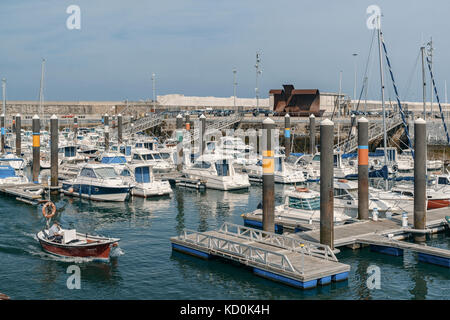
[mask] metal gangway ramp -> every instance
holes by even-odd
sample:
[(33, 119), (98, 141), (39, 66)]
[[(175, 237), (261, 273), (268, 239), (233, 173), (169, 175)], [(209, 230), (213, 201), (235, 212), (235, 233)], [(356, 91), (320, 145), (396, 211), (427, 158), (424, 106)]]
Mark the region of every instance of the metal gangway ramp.
[(218, 257), (237, 262), (252, 269), (256, 275), (299, 288), (305, 289), (328, 284), (332, 281), (339, 281), (347, 279), (350, 266), (339, 262), (333, 252), (328, 246), (290, 237), (225, 222), (217, 231), (200, 232), (186, 229), (178, 236), (171, 238), (173, 250), (206, 259)]
[[(206, 127), (206, 134), (212, 133), (216, 130), (221, 130), (241, 121), (242, 119), (242, 115), (237, 114), (230, 117), (225, 117), (225, 119), (215, 120), (207, 120)], [(183, 141), (187, 144), (191, 144), (196, 141), (200, 138), (200, 126), (196, 125), (192, 131), (193, 132), (186, 132)]]
[[(350, 132), (351, 137), (340, 142), (334, 146), (334, 150), (344, 151), (348, 153), (352, 152), (357, 150), (358, 144), (358, 139), (356, 134), (351, 134)], [(369, 143), (376, 139), (380, 137), (384, 134), (382, 122), (369, 122), (368, 137)], [(402, 119), (398, 116), (394, 116), (386, 119), (386, 132), (390, 131), (403, 123)]]

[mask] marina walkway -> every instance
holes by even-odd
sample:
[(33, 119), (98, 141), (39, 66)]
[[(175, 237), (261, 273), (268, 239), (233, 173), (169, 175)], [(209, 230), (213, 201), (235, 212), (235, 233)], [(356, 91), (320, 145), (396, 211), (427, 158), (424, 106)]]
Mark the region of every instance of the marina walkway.
[(232, 224), (224, 223), (220, 229), (216, 231), (201, 232), (185, 230), (180, 236), (171, 238), (173, 250), (185, 253), (205, 259), (218, 257), (237, 262), (252, 269), (255, 274), (272, 280), (303, 289), (329, 284), (333, 281), (339, 281), (347, 279), (350, 266), (345, 264), (339, 263), (332, 250), (327, 246), (307, 241)]

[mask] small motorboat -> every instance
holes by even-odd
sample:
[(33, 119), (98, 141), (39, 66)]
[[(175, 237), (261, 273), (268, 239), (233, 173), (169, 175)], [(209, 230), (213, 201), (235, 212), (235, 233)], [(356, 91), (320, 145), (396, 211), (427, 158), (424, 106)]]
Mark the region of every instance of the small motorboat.
[(110, 256), (111, 248), (118, 246), (119, 238), (109, 238), (78, 233), (75, 229), (60, 229), (60, 232), (64, 235), (61, 237), (49, 237), (48, 229), (43, 229), (37, 233), (37, 237), (44, 251), (58, 256), (67, 257), (71, 257), (92, 258), (102, 260), (109, 260)]
[(108, 261), (110, 257), (111, 249), (118, 246), (119, 238), (110, 238), (79, 233), (74, 229), (64, 229), (59, 227), (58, 236), (50, 236), (49, 220), (56, 214), (56, 207), (52, 202), (48, 201), (43, 207), (42, 212), (47, 221), (47, 227), (37, 233), (37, 237), (43, 250), (51, 254), (62, 257), (85, 258), (92, 258), (96, 260)]

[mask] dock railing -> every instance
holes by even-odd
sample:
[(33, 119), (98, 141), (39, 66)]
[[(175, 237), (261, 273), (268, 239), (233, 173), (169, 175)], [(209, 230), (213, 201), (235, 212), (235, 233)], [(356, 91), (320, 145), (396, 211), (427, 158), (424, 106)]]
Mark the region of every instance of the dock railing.
[(192, 230), (184, 229), (182, 234), (177, 237), (185, 242), (194, 244), (194, 245), (208, 249), (209, 252), (222, 256), (227, 256), (232, 259), (235, 259), (246, 264), (252, 263), (257, 266), (268, 267), (278, 270), (303, 275), (304, 273), (304, 263), (302, 263), (302, 270), (295, 268), (284, 254), (235, 241), (205, 233)]
[(318, 243), (307, 241), (302, 239), (298, 239), (252, 228), (251, 228), (226, 222), (220, 227), (219, 232), (224, 234), (233, 235), (240, 238), (245, 238), (252, 241), (270, 244), (288, 250), (332, 261), (338, 262), (338, 260), (329, 246)]

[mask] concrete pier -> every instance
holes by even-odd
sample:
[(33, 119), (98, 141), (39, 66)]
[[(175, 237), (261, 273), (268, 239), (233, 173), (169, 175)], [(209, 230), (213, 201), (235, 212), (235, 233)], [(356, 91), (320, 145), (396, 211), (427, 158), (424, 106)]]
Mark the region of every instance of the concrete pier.
[(288, 158), (290, 154), (291, 146), (291, 125), (289, 113), (286, 113), (285, 118), (285, 129), (284, 138), (285, 154), (286, 158)]
[(275, 125), (274, 121), (268, 118), (263, 121), (262, 128), (262, 150), (263, 160), (262, 164), (263, 176), (263, 187), (262, 191), (263, 205), (263, 230), (269, 232), (275, 232), (274, 217), (275, 204), (274, 187), (274, 154), (273, 137)]
[(32, 174), (32, 181), (35, 183), (39, 183), (40, 163), (40, 119), (38, 115), (35, 115), (32, 120), (32, 128), (33, 140), (32, 145), (33, 153)]
[(108, 152), (109, 150), (109, 116), (110, 115), (106, 114), (104, 116), (104, 131), (105, 147), (105, 151)]
[(176, 118), (176, 126), (177, 132), (176, 130), (177, 144), (177, 152), (176, 163), (177, 171), (181, 172), (183, 168), (183, 158), (184, 160), (183, 151), (183, 133), (184, 135), (183, 128), (183, 118), (181, 114), (178, 114)]
[(368, 121), (365, 117), (358, 119), (358, 219), (363, 220), (369, 219), (369, 182), (368, 161), (369, 157), (368, 152)]
[(15, 126), (16, 130), (16, 154), (17, 156), (21, 156), (21, 120), (21, 116), (22, 115), (18, 114), (16, 116), (16, 122)]
[(191, 115), (187, 114), (185, 116), (185, 127), (186, 131), (188, 131), (189, 132), (191, 128), (190, 116)]
[(333, 152), (334, 130), (334, 123), (326, 118), (320, 125), (320, 205), (320, 243), (328, 246), (333, 249), (334, 247), (334, 165)]
[(310, 154), (314, 154), (315, 152), (315, 138), (316, 134), (315, 129), (315, 118), (314, 114), (311, 114), (309, 118), (309, 124), (310, 142)]
[(51, 149), (50, 151), (51, 161), (51, 186), (53, 187), (57, 187), (58, 185), (58, 152), (59, 148), (58, 144), (59, 144), (58, 138), (59, 134), (58, 125), (58, 117), (55, 115), (53, 115), (50, 120), (50, 137), (51, 141), (50, 145)]
[(78, 131), (78, 118), (75, 116), (73, 119), (73, 125), (74, 139), (75, 143), (77, 141)]
[(0, 114), (0, 118), (1, 136), (1, 140), (0, 138), (1, 144), (1, 153), (5, 153), (5, 137), (6, 133), (5, 122), (5, 116), (3, 113), (1, 116)]
[[(427, 173), (426, 164), (427, 153), (426, 134), (426, 121), (420, 118), (415, 120), (414, 125), (414, 150), (414, 223), (414, 229), (424, 230), (426, 227), (426, 217), (427, 199), (426, 190), (427, 186), (426, 177)], [(424, 242), (427, 237), (423, 234), (414, 234), (415, 241), (420, 242)]]
[(118, 126), (117, 125), (118, 133), (118, 143), (121, 144), (123, 143), (123, 139), (122, 135), (123, 131), (123, 118), (121, 114), (118, 114), (117, 118), (117, 122)]
[(203, 155), (206, 145), (205, 139), (206, 129), (206, 118), (203, 113), (200, 117), (200, 148), (199, 152), (202, 156)]

